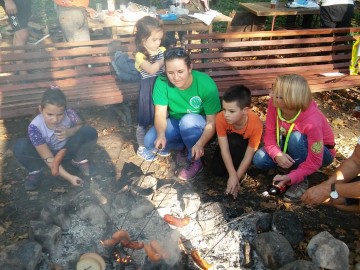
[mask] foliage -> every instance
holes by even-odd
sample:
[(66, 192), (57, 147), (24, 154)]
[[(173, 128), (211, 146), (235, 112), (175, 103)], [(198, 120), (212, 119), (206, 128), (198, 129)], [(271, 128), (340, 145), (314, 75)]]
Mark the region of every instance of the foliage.
[[(44, 25), (53, 25), (57, 24), (57, 18), (54, 6), (53, 1), (49, 0), (32, 0), (33, 7), (32, 10), (32, 20)], [(227, 15), (233, 10), (240, 10), (239, 2), (260, 2), (265, 0), (229, 0), (225, 1), (217, 0), (210, 0), (210, 7), (215, 10), (217, 10)], [(163, 8), (167, 6), (172, 0), (134, 0), (133, 2), (148, 6), (153, 5), (159, 8)], [(214, 24), (214, 31), (220, 32), (224, 32), (226, 29), (227, 23), (220, 22)], [(356, 9), (352, 25), (355, 26), (360, 26), (360, 12)], [(95, 8), (96, 3), (102, 3), (105, 8), (107, 5), (107, 0), (90, 0), (90, 7)], [(276, 25), (284, 25), (285, 20), (285, 16), (279, 16), (276, 20)], [(118, 7), (122, 4), (126, 4), (130, 1), (126, 0), (115, 0), (116, 4), (116, 7)], [(270, 28), (271, 21), (271, 17), (268, 17), (265, 24), (266, 30)]]

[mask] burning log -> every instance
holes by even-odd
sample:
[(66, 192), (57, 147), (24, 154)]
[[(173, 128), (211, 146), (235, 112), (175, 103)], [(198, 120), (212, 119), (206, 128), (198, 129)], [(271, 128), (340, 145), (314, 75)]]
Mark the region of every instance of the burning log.
[(188, 216), (183, 217), (185, 218), (179, 218), (172, 216), (174, 215), (166, 214), (163, 219), (164, 219), (164, 221), (171, 225), (175, 226), (176, 227), (183, 227), (189, 224), (190, 222), (190, 217)]

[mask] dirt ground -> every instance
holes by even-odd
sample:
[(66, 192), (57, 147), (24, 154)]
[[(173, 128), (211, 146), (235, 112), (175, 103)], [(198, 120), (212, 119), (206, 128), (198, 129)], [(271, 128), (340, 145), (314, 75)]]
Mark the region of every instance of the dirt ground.
[[(249, 169), (249, 176), (243, 183), (241, 192), (236, 201), (229, 196), (224, 195), (226, 179), (213, 177), (209, 169), (212, 154), (216, 141), (207, 147), (204, 159), (205, 169), (194, 181), (193, 185), (203, 201), (216, 201), (221, 202), (226, 210), (223, 214), (229, 219), (239, 216), (250, 209), (267, 212), (273, 212), (277, 210), (295, 211), (304, 225), (305, 240), (295, 249), (299, 258), (308, 259), (305, 248), (312, 236), (324, 230), (328, 231), (334, 236), (347, 244), (351, 252), (350, 263), (360, 262), (360, 215), (340, 212), (332, 208), (322, 206), (314, 208), (297, 203), (286, 203), (280, 198), (265, 198), (260, 195), (271, 182), (273, 176), (270, 172), (265, 174), (253, 168)], [(1, 122), (0, 131), (0, 251), (6, 246), (20, 240), (28, 238), (28, 224), (30, 220), (39, 219), (39, 215), (42, 208), (57, 200), (63, 200), (73, 196), (79, 192), (82, 188), (73, 188), (65, 181), (51, 176), (48, 172), (40, 188), (34, 192), (26, 192), (23, 187), (23, 181), (27, 173), (14, 158), (11, 150), (15, 140), (20, 137), (26, 136), (26, 128), (32, 117), (22, 117)], [(175, 165), (171, 157), (160, 159), (152, 163), (144, 162), (136, 156), (135, 122), (136, 108), (135, 104), (131, 104), (132, 124), (124, 115), (124, 108), (120, 106), (111, 106), (98, 108), (84, 109), (79, 111), (83, 118), (91, 125), (97, 129), (99, 136), (98, 145), (89, 159), (97, 166), (99, 174), (92, 181), (97, 181), (102, 190), (109, 193), (116, 192), (123, 180), (135, 173), (140, 175), (145, 172), (150, 172), (163, 181), (174, 177)], [(314, 95), (321, 109), (328, 118), (335, 132), (338, 153), (336, 159), (331, 166), (310, 176), (310, 185), (315, 185), (323, 180), (347, 157), (351, 154), (360, 133), (359, 118), (352, 117), (352, 111), (360, 101), (360, 92), (356, 89), (318, 93)], [(265, 120), (266, 105), (268, 97), (253, 98), (254, 110)], [(85, 178), (85, 184), (83, 190), (89, 188), (89, 179)], [(75, 172), (71, 166), (66, 166), (69, 170)]]

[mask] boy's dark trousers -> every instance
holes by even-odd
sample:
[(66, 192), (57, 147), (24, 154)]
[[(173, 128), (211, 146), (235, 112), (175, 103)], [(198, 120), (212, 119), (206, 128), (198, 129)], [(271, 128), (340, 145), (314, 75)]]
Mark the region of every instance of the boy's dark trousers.
[[(230, 152), (235, 170), (237, 170), (240, 164), (244, 157), (248, 144), (248, 139), (244, 139), (242, 135), (235, 133), (228, 133), (227, 136), (229, 147)], [(220, 146), (217, 146), (217, 147), (214, 153), (212, 163), (212, 170), (214, 175), (224, 177), (224, 176), (228, 176), (228, 173), (225, 165), (221, 155), (221, 151)]]
[[(92, 126), (84, 125), (72, 136), (68, 140), (65, 146), (67, 150), (66, 156), (64, 158), (64, 162), (71, 160), (72, 158), (76, 158), (76, 161), (80, 161), (86, 159), (83, 153), (87, 151), (84, 149), (89, 147), (96, 143), (98, 137), (97, 132)], [(37, 151), (28, 138), (20, 138), (15, 142), (14, 149), (14, 154), (16, 158), (28, 171), (28, 172), (32, 172), (40, 170), (44, 167), (46, 167), (45, 163), (46, 161), (42, 160), (40, 156)], [(54, 155), (57, 153), (53, 153)]]

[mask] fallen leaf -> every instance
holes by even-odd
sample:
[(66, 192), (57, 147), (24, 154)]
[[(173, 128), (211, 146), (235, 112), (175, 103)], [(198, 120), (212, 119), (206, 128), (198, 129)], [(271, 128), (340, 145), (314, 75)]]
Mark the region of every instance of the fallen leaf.
[(344, 126), (344, 121), (343, 120), (339, 118), (335, 118), (332, 122), (333, 126), (334, 125)]
[(68, 191), (63, 187), (59, 187), (61, 188), (56, 188), (52, 190), (52, 192), (57, 193), (65, 193)]
[(28, 233), (27, 233), (17, 236), (17, 240), (18, 240), (28, 239), (29, 238)]
[(347, 231), (341, 228), (337, 228), (336, 227), (335, 232), (341, 235), (343, 235), (347, 234)]

